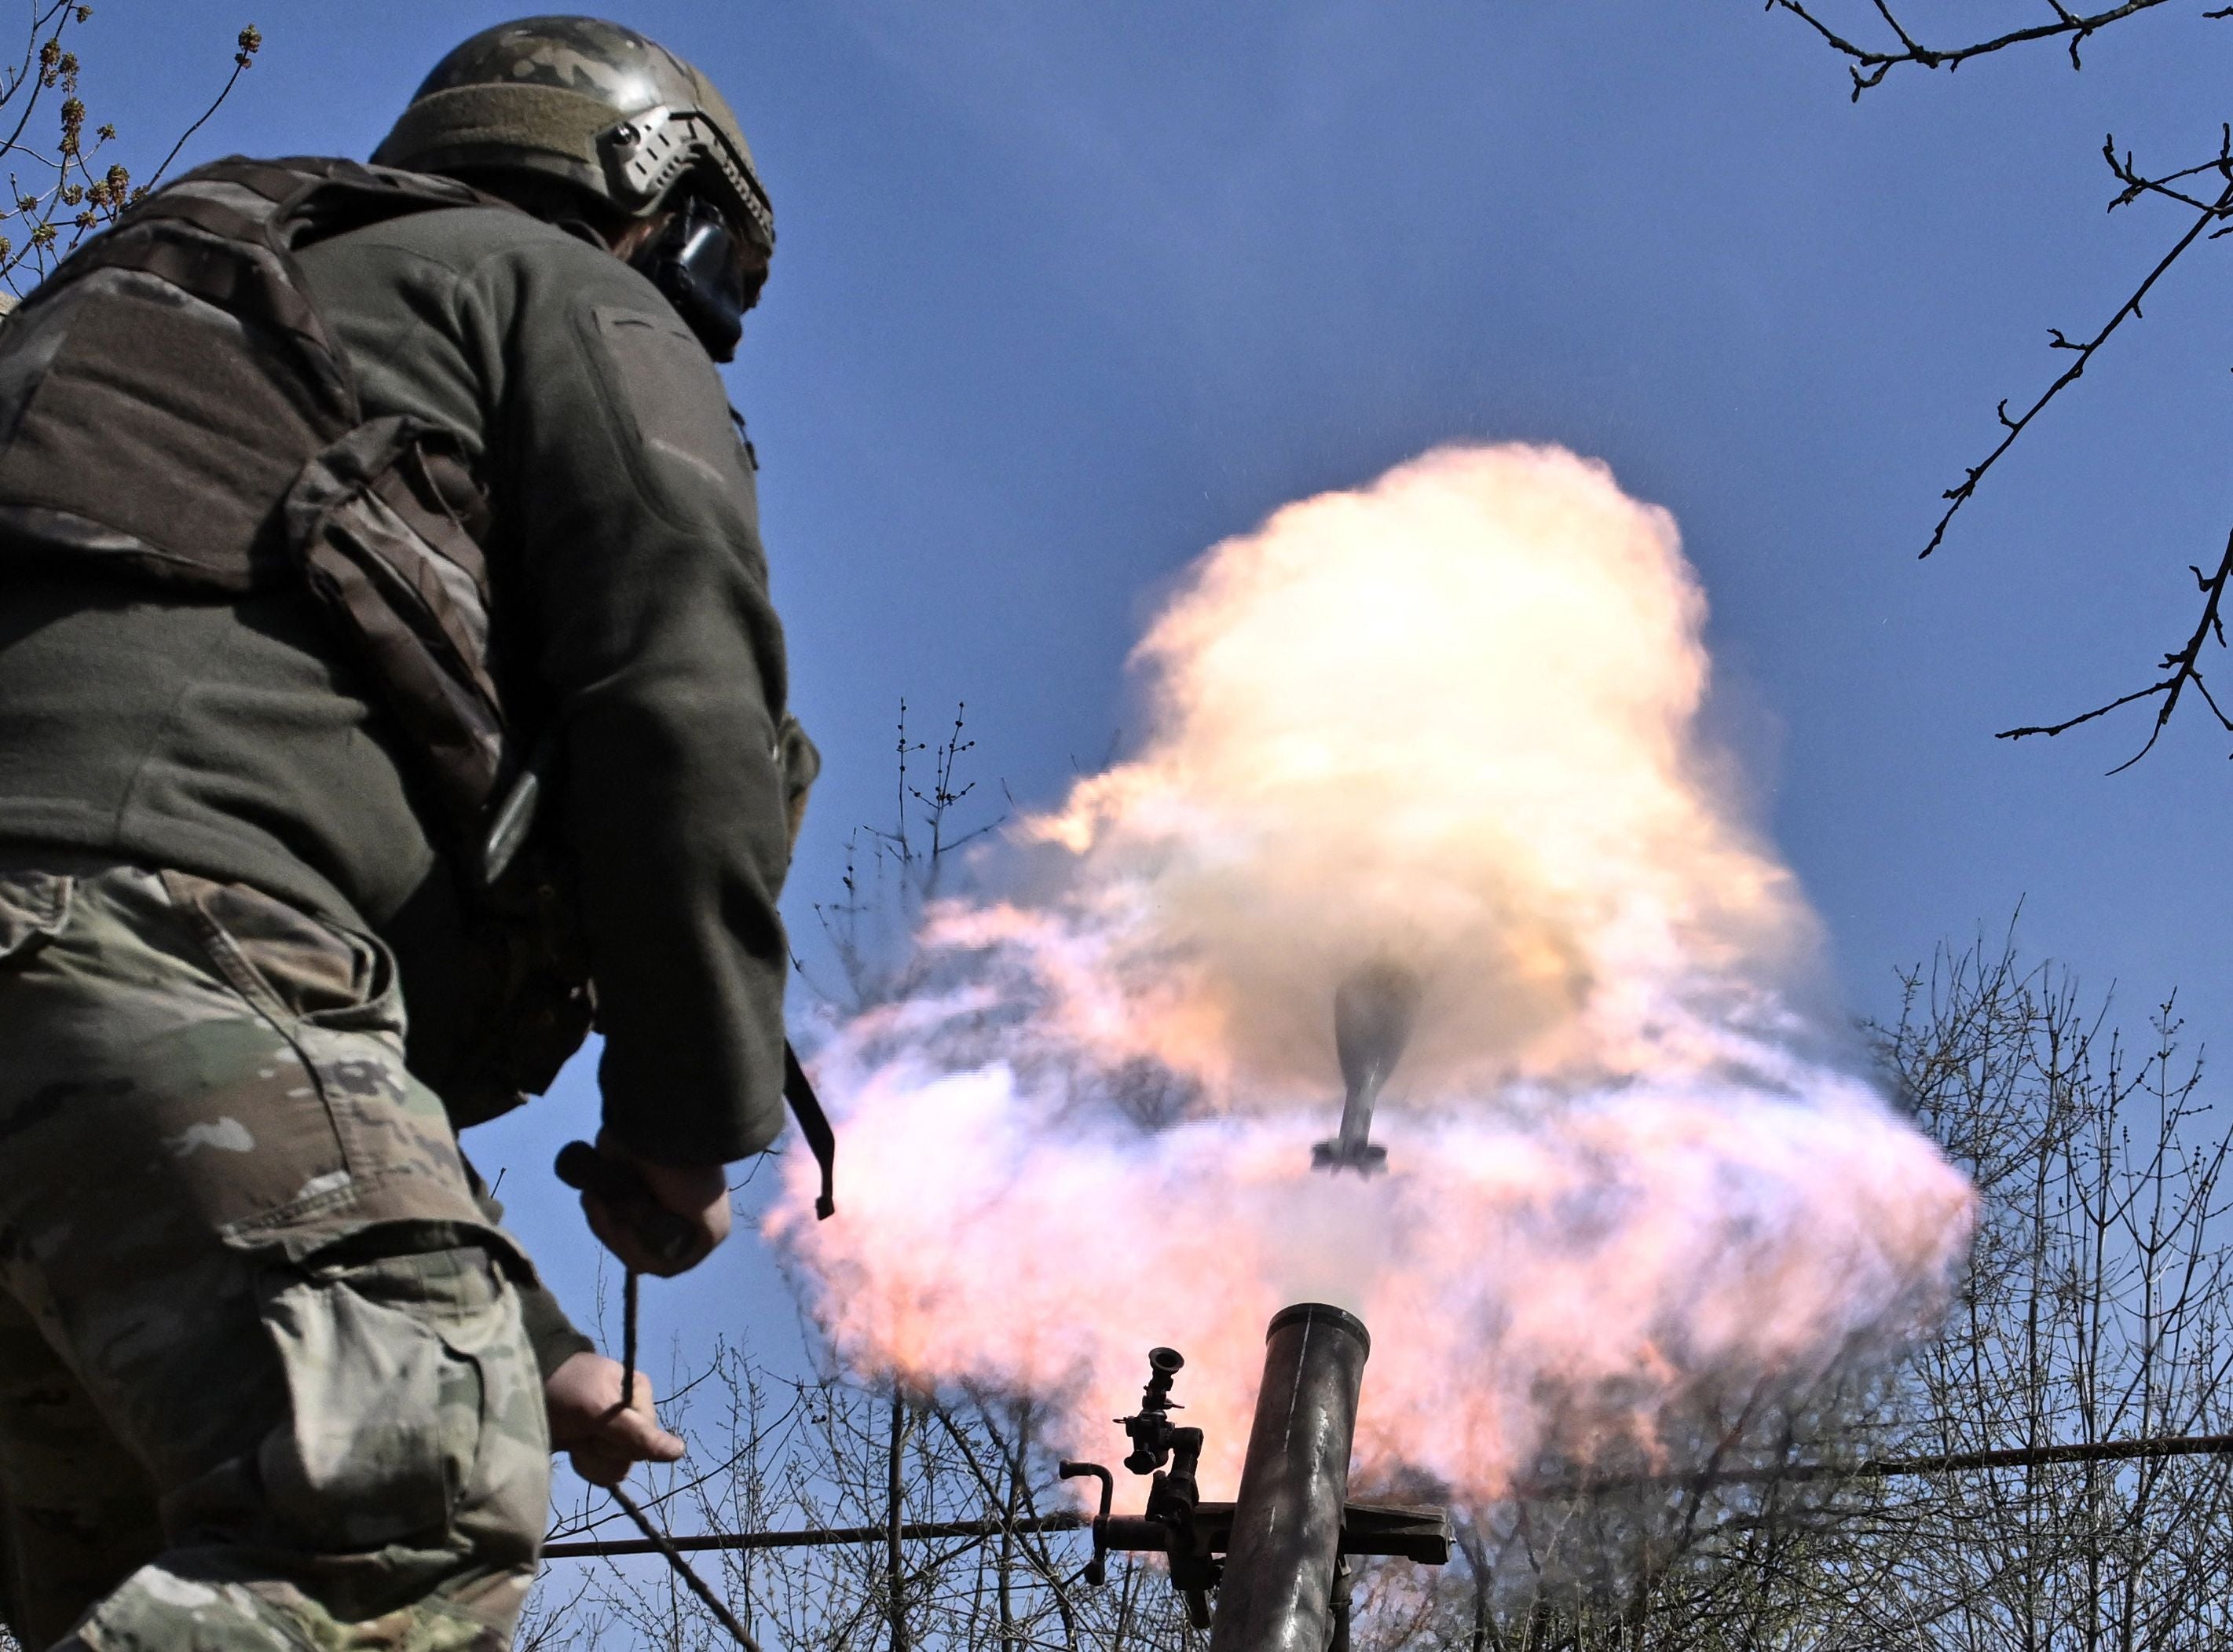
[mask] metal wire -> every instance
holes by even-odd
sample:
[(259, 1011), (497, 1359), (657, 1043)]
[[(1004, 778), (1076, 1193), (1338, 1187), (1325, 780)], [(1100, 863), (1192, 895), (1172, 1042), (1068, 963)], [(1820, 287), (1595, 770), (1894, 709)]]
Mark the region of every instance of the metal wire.
[[(1520, 1494), (1530, 1499), (1573, 1499), (1643, 1487), (1797, 1482), (1844, 1477), (1860, 1480), (2015, 1467), (2202, 1455), (2233, 1455), (2233, 1434), (2163, 1437), (1980, 1451), (1920, 1457), (1868, 1459), (1852, 1464), (1802, 1464), (1763, 1470), (1728, 1470), (1702, 1474), (1628, 1477), (1587, 1484), (1542, 1485), (1521, 1487)], [(545, 1545), (542, 1552), (548, 1558), (589, 1558), (679, 1551), (744, 1551), (846, 1544), (887, 1541), (890, 1528), (881, 1524), (850, 1527), (701, 1534), (667, 1539), (661, 1544), (630, 1539), (560, 1541)], [(1009, 1522), (997, 1519), (908, 1524), (901, 1528), (902, 1538), (911, 1540), (1071, 1531), (1090, 1528), (1090, 1518), (1072, 1513)]]
[(1575, 1499), (1624, 1490), (1781, 1484), (1841, 1479), (1879, 1479), (2009, 1468), (2207, 1455), (2233, 1455), (2233, 1433), (2158, 1437), (1969, 1451), (1904, 1458), (1867, 1459), (1850, 1463), (1806, 1463), (1699, 1472), (1628, 1476), (1522, 1486), (1520, 1495), (1538, 1501)]
[[(891, 1532), (888, 1523), (872, 1525), (805, 1530), (706, 1533), (668, 1538), (667, 1544), (679, 1551), (749, 1551), (887, 1542)], [(899, 1535), (908, 1541), (1067, 1532), (1088, 1530), (1092, 1523), (1089, 1516), (1064, 1513), (1011, 1521), (996, 1518), (902, 1524)], [(656, 1544), (635, 1539), (580, 1539), (548, 1543), (541, 1551), (546, 1558), (585, 1558), (660, 1552)]]

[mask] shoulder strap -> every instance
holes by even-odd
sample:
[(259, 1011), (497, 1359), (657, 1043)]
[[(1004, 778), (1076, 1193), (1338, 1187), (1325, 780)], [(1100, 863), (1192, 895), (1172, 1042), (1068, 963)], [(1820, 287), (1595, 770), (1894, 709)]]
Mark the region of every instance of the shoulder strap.
[(804, 1138), (817, 1161), (820, 1174), (820, 1186), (816, 1206), (817, 1219), (827, 1219), (835, 1213), (834, 1176), (837, 1146), (834, 1132), (793, 1046), (785, 1040), (784, 1093)]
[(0, 328), (0, 526), (16, 546), (102, 556), (157, 579), (222, 591), (243, 591), (286, 577), (279, 508), (303, 464), (360, 422), (355, 384), (303, 284), (293, 252), (316, 239), (413, 211), (498, 202), (450, 180), (319, 157), (259, 161), (235, 156), (197, 169), (151, 194), (66, 259)]

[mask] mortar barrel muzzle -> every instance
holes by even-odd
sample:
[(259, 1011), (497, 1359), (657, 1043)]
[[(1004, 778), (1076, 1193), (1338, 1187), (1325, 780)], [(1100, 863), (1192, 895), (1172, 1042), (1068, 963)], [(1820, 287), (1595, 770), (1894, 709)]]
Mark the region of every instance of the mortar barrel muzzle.
[(1340, 1309), (1318, 1303), (1288, 1307), (1273, 1318), (1267, 1333), (1266, 1364), (1240, 1484), (1210, 1652), (1325, 1652), (1332, 1630), (1334, 1582), (1342, 1547), (1349, 1464), (1370, 1335), (1361, 1321)]

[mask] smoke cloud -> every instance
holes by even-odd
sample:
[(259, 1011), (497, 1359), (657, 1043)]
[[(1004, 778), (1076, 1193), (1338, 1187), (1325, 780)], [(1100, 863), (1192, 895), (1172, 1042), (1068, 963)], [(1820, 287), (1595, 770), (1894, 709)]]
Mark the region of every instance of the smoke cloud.
[[(1709, 679), (1702, 597), (1668, 513), (1625, 497), (1605, 467), (1551, 447), (1441, 448), (1361, 488), (1299, 502), (1199, 559), (1136, 650), (1151, 721), (1140, 749), (1012, 834), (1002, 899), (952, 901), (930, 913), (904, 991), (837, 1028), (818, 1059), (844, 1135), (844, 1212), (815, 1224), (806, 1166), (769, 1222), (805, 1269), (817, 1315), (848, 1359), (924, 1386), (958, 1380), (1035, 1393), (1059, 1407), (1066, 1449), (1109, 1458), (1157, 1342), (1188, 1355), (1179, 1394), (1209, 1434), (1205, 1492), (1231, 1493), (1271, 1314), (1299, 1299), (1349, 1306), (1374, 1332), (1357, 1449), (1367, 1481), (1424, 1473), (1481, 1499), (1503, 1493), (1549, 1448), (1586, 1456), (1591, 1432), (1653, 1452), (1660, 1414), (1706, 1380), (1806, 1380), (1860, 1344), (1888, 1344), (1928, 1323), (1969, 1236), (1965, 1180), (1833, 1054), (1839, 1044), (1809, 1016), (1817, 930), (1793, 878), (1741, 817), (1730, 766), (1697, 733)], [(1370, 962), (1400, 963), (1423, 983), (1419, 1023), (1375, 1125), (1390, 1172), (1370, 1179), (1312, 1172), (1310, 1144), (1332, 1133), (1341, 1107), (1331, 1004), (1341, 980)]]

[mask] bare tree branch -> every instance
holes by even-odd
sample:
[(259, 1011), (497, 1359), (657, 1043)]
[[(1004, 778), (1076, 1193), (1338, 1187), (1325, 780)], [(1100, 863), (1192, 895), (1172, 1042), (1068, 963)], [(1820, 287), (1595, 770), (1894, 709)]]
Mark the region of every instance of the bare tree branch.
[[(1767, 10), (1787, 11), (1807, 25), (1830, 47), (1850, 60), (1853, 99), (1882, 82), (1891, 69), (1904, 64), (1952, 70), (1973, 58), (2042, 40), (2066, 39), (2073, 69), (2082, 68), (2081, 48), (2093, 35), (2118, 22), (2165, 3), (2168, 0), (2133, 0), (2090, 14), (2074, 13), (2059, 0), (2047, 0), (2051, 17), (2034, 25), (1962, 45), (1941, 48), (1924, 47), (1901, 23), (1886, 0), (1872, 0), (1873, 9), (1895, 39), (1891, 49), (1871, 48), (1850, 40), (1823, 22), (1802, 0), (1767, 0)], [(2203, 15), (2217, 18), (2227, 13), (2211, 10)]]
[[(2052, 347), (2073, 354), (2073, 363), (2048, 386), (2021, 415), (2010, 417), (2005, 398), (1996, 410), (2004, 432), (1999, 442), (1980, 463), (1967, 469), (1963, 481), (1942, 494), (1949, 503), (1919, 557), (1927, 558), (1940, 547), (1956, 515), (1974, 495), (1979, 483), (2050, 403), (2080, 379), (2096, 354), (2128, 319), (2141, 318), (2143, 304), (2158, 284), (2216, 220), (2233, 216), (2233, 173), (2228, 173), (2225, 186), (2213, 201), (2201, 206), (2194, 219), (2103, 326), (2087, 341), (2074, 343), (2059, 330), (2049, 330)], [(2155, 190), (2161, 180), (2145, 180), (2137, 186), (2127, 166), (2118, 174), (2126, 180), (2126, 192), (2111, 205), (2121, 205), (2147, 190)], [(2118, 168), (2113, 139), (2104, 145), (2113, 169)], [(2228, 162), (2222, 159), (2210, 166), (2223, 172)], [(2196, 168), (2178, 176), (2192, 175)]]
[(2204, 577), (2198, 566), (2189, 565), (2204, 599), (2200, 618), (2184, 647), (2165, 656), (2160, 667), (2170, 674), (2151, 685), (2120, 696), (2093, 709), (2052, 725), (2022, 727), (2002, 731), (1995, 738), (2013, 740), (2035, 735), (2053, 737), (2139, 701), (2159, 697), (2162, 702), (2146, 741), (2139, 751), (2109, 772), (2115, 774), (2146, 756), (2167, 726), (2186, 688), (2192, 686), (2225, 730), (2233, 734), (2233, 722), (2210, 693), (2198, 668), (2199, 656), (2205, 643), (2213, 640), (2222, 648), (2226, 645), (2220, 610), (2229, 579), (2233, 579), (2233, 537), (2229, 537), (2228, 545), (2214, 574)]

